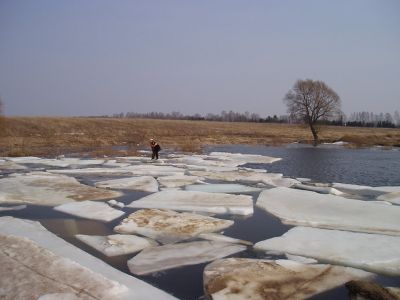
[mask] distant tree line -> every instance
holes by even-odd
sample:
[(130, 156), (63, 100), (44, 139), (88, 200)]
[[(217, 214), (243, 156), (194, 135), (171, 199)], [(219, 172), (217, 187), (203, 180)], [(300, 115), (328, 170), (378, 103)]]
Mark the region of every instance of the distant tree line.
[[(219, 114), (209, 113), (202, 115), (198, 113), (190, 115), (174, 111), (169, 113), (158, 112), (140, 113), (134, 112), (122, 113), (118, 113), (111, 115), (105, 115), (101, 117), (124, 118), (134, 118), (157, 119), (182, 120), (200, 120), (209, 121), (232, 122), (245, 122), (268, 123), (299, 123), (299, 120), (289, 115), (278, 115), (268, 116), (263, 118), (259, 114), (246, 112), (243, 113), (231, 111), (223, 111)], [(326, 118), (318, 121), (319, 124), (338, 126), (369, 127), (378, 127), (391, 128), (400, 127), (400, 115), (398, 111), (396, 111), (392, 114), (388, 113), (381, 113), (377, 114), (370, 112), (355, 112), (347, 116), (343, 114), (335, 118)]]

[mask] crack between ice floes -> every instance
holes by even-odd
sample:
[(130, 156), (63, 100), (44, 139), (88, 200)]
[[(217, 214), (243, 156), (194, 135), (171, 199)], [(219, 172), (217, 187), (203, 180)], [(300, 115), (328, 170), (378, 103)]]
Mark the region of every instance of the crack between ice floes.
[(88, 296), (94, 298), (92, 299), (100, 300), (100, 298), (98, 298), (90, 293), (82, 289), (77, 288), (72, 285), (71, 285), (58, 281), (39, 272), (35, 269), (30, 267), (29, 265), (25, 264), (17, 259), (14, 258), (8, 254), (3, 250), (1, 250), (3, 254), (15, 262), (18, 263), (26, 268), (30, 270), (36, 274), (49, 280), (68, 287), (75, 291), (77, 295), (78, 296), (82, 294), (86, 294)]

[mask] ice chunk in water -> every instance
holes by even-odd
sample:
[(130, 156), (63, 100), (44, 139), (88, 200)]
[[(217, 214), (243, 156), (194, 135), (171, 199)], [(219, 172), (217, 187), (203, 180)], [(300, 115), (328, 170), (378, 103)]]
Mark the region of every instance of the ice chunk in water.
[(325, 262), (353, 267), (373, 272), (391, 275), (400, 275), (400, 237), (394, 236), (375, 234), (371, 234), (334, 230), (330, 230), (306, 227), (295, 227), (280, 237), (273, 238), (256, 243), (253, 247), (257, 250), (280, 252), (309, 257)]
[(281, 160), (281, 158), (277, 158), (273, 157), (259, 155), (247, 154), (236, 153), (218, 152), (210, 152), (209, 156), (215, 159), (226, 160), (237, 161), (239, 165), (240, 164), (253, 163), (261, 163), (266, 164), (275, 162)]
[(345, 194), (344, 193), (334, 188), (330, 187), (323, 187), (311, 185), (301, 184), (296, 184), (295, 183), (294, 188), (301, 189), (305, 190), (312, 191), (324, 194), (341, 195)]
[(114, 231), (127, 234), (135, 233), (155, 239), (163, 243), (170, 243), (194, 237), (202, 233), (219, 231), (233, 225), (234, 221), (220, 219), (189, 213), (179, 213), (168, 210), (145, 209), (134, 212), (121, 222), (121, 224), (115, 227)]
[(54, 207), (55, 210), (59, 211), (76, 216), (84, 218), (108, 222), (120, 217), (125, 214), (123, 211), (117, 210), (112, 208), (107, 204), (103, 202), (85, 201), (80, 202), (76, 202), (63, 204), (59, 206)]
[(28, 206), (24, 205), (17, 205), (19, 206), (14, 206), (0, 207), (0, 212), (2, 211), (6, 211), (21, 210), (26, 208)]
[(79, 234), (75, 237), (107, 256), (115, 256), (128, 254), (137, 252), (145, 248), (152, 246), (156, 246), (157, 244), (155, 241), (145, 238), (133, 235), (123, 235), (119, 234), (104, 236), (99, 236), (85, 235)]
[(387, 193), (380, 196), (377, 199), (381, 201), (388, 201), (388, 202), (400, 205), (400, 192), (390, 192), (392, 193)]
[(95, 185), (97, 187), (104, 188), (119, 189), (138, 190), (148, 192), (158, 192), (158, 184), (157, 180), (150, 176), (142, 176), (140, 177), (133, 177), (109, 180), (96, 182)]
[(366, 201), (352, 200), (337, 196), (287, 188), (274, 188), (269, 190), (264, 190), (259, 196), (257, 202), (257, 206), (277, 216), (285, 223), (290, 224), (333, 229), (337, 229), (395, 235), (400, 235), (400, 207), (395, 206), (381, 205)]
[(372, 274), (359, 270), (337, 266), (323, 265), (306, 265), (292, 261), (286, 260), (269, 260), (238, 258), (229, 258), (215, 261), (206, 266), (203, 275), (205, 292), (213, 299), (223, 300), (258, 299), (307, 299), (314, 295), (341, 285), (351, 280), (370, 277)]
[(197, 176), (193, 176), (183, 175), (181, 176), (164, 176), (160, 177), (157, 179), (160, 184), (165, 187), (170, 188), (174, 188), (183, 186), (191, 184), (198, 182), (202, 182), (200, 181), (205, 179)]
[(133, 258), (128, 261), (128, 267), (133, 274), (142, 275), (178, 267), (182, 266), (198, 264), (210, 261), (240, 252), (246, 250), (245, 246), (219, 242), (201, 241), (192, 242), (166, 245), (148, 248), (145, 249)]
[(213, 193), (251, 193), (256, 192), (261, 190), (262, 189), (247, 186), (238, 184), (198, 184), (196, 185), (189, 185), (185, 187), (185, 190), (192, 191), (210, 192)]
[(132, 202), (128, 207), (139, 208), (149, 208), (168, 209), (180, 211), (184, 211), (207, 212), (219, 214), (228, 214), (249, 215), (253, 213), (253, 204), (251, 196), (241, 195), (234, 195), (218, 193), (211, 193), (188, 191), (161, 191)]

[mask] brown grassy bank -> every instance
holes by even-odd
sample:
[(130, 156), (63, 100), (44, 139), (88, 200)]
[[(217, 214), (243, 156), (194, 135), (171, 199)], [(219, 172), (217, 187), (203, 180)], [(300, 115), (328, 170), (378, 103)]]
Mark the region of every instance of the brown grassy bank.
[[(156, 138), (164, 148), (174, 148), (180, 150), (193, 152), (200, 151), (202, 146), (220, 144), (243, 144), (278, 145), (296, 142), (311, 143), (312, 137), (308, 128), (300, 125), (247, 123), (231, 123), (219, 122), (134, 119), (89, 118), (24, 117), (5, 117), (5, 125), (0, 136), (0, 156), (16, 156), (37, 155), (50, 156), (73, 152), (89, 152), (93, 155), (119, 154), (110, 150), (110, 146), (125, 145), (129, 150), (119, 151), (121, 155), (132, 154), (139, 148), (148, 148), (148, 139), (152, 137)], [(378, 145), (387, 146), (400, 146), (400, 129), (333, 127), (326, 126), (321, 128), (320, 137), (322, 141), (331, 142), (341, 140), (349, 142), (351, 146), (357, 147)]]

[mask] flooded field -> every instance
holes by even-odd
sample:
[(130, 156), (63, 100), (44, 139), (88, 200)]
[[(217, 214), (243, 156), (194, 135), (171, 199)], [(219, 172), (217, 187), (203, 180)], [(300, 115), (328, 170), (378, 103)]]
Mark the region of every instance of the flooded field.
[[(48, 230), (66, 241), (125, 273), (132, 275), (127, 263), (137, 254), (127, 254), (110, 257), (103, 254), (78, 239), (75, 235), (90, 235), (103, 236), (116, 234), (115, 229), (129, 214), (152, 208), (166, 209), (171, 204), (171, 210), (193, 212), (223, 220), (232, 220), (234, 224), (222, 230), (224, 236), (247, 241), (245, 249), (229, 255), (229, 257), (263, 259), (286, 259), (284, 253), (263, 251), (248, 245), (281, 236), (297, 225), (329, 229), (335, 229), (338, 225), (323, 221), (316, 225), (311, 221), (285, 219), (285, 211), (277, 213), (260, 205), (261, 193), (274, 189), (291, 192), (309, 193), (318, 201), (325, 196), (337, 197), (344, 201), (348, 200), (353, 204), (368, 202), (384, 214), (399, 211), (397, 194), (400, 190), (400, 151), (371, 149), (352, 150), (329, 146), (317, 148), (301, 147), (220, 146), (208, 149), (207, 155), (200, 156), (180, 155), (170, 155), (155, 162), (139, 157), (109, 159), (97, 161), (89, 159), (72, 161), (67, 158), (48, 161), (30, 158), (10, 160), (6, 159), (1, 162), (1, 180), (11, 180), (27, 189), (23, 192), (13, 190), (10, 186), (0, 185), (1, 199), (0, 203), (3, 208), (26, 204), (25, 208), (0, 212), (0, 217), (7, 216), (38, 221)], [(75, 178), (80, 189), (99, 186), (99, 182), (105, 182), (110, 186), (105, 192), (119, 192), (119, 194), (105, 195), (104, 199), (113, 199), (122, 204), (114, 209), (125, 213), (108, 222), (76, 216), (53, 209), (68, 200), (76, 187), (62, 187), (66, 192), (57, 196), (60, 203), (43, 202), (53, 194), (39, 194), (39, 187), (48, 188), (44, 180), (21, 183), (19, 178), (37, 176), (31, 172), (47, 173), (54, 177), (65, 176)], [(180, 299), (206, 299), (203, 283), (204, 269), (210, 261), (181, 266), (134, 276)], [(400, 223), (384, 224), (377, 217), (375, 229), (366, 228), (362, 222), (355, 224), (340, 224), (339, 229), (367, 233), (384, 233), (376, 236), (383, 236), (387, 233), (399, 244)], [(400, 261), (394, 262), (397, 275), (383, 269), (372, 280), (384, 286), (400, 287)], [(237, 207), (220, 205), (224, 200), (216, 200), (207, 206), (197, 193), (208, 193), (210, 199), (221, 194), (220, 190), (232, 196), (244, 196), (230, 201), (240, 202)], [(346, 299), (348, 293), (342, 283), (338, 287), (313, 295), (311, 299)], [(131, 183), (129, 190), (126, 182), (115, 180), (148, 176), (155, 179), (156, 189), (151, 191), (151, 182)], [(175, 199), (180, 194), (195, 190), (199, 185), (204, 191), (186, 195), (197, 200), (183, 204)], [(154, 190), (164, 197), (173, 196), (163, 204), (157, 199), (150, 199), (149, 195), (155, 195)], [(177, 242), (187, 241), (205, 241), (196, 234)], [(252, 214), (248, 212), (247, 199), (251, 199)], [(321, 188), (319, 192), (303, 190), (316, 187)], [(316, 259), (320, 262), (329, 262), (328, 258)], [(87, 198), (93, 197), (93, 192), (87, 191)], [(234, 153), (251, 154), (250, 156), (238, 156)], [(348, 184), (335, 186), (334, 182)], [(18, 201), (24, 192), (24, 201)], [(36, 203), (26, 198), (35, 198)], [(371, 201), (382, 202), (376, 204)]]

